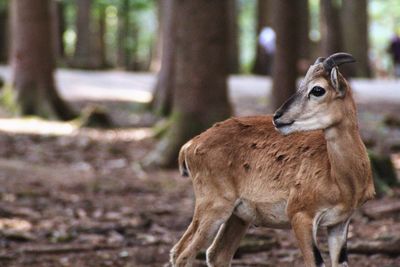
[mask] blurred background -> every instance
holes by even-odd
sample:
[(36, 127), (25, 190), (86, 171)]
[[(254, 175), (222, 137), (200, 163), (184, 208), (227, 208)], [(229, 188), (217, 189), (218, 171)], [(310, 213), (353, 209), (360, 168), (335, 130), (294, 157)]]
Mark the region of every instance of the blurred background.
[[(0, 266), (168, 266), (169, 250), (189, 224), (193, 210), (193, 195), (190, 179), (181, 178), (177, 170), (177, 154), (181, 145), (216, 122), (230, 117), (272, 113), (293, 93), (310, 65), (319, 57), (342, 51), (351, 53), (358, 62), (340, 68), (351, 83), (359, 110), (360, 131), (370, 154), (378, 198), (369, 202), (354, 215), (349, 235), (350, 266), (400, 266), (400, 191), (399, 187), (400, 151), (400, 2), (396, 0), (296, 0), (0, 0)], [(251, 228), (235, 257), (232, 266), (301, 266), (302, 258), (290, 231)], [(198, 266), (205, 266), (203, 253), (198, 259)], [(329, 256), (324, 248), (324, 259)]]

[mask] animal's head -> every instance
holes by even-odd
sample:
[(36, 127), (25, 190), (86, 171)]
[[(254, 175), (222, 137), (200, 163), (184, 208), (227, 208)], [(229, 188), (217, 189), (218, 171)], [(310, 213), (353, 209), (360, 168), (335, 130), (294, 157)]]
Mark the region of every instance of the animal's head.
[(289, 134), (295, 132), (315, 130), (328, 128), (340, 122), (347, 111), (345, 105), (354, 105), (350, 88), (344, 77), (340, 74), (338, 66), (345, 63), (355, 62), (355, 60), (350, 54), (344, 53), (337, 53), (325, 58), (318, 58), (315, 63), (311, 65), (297, 92), (290, 98), (275, 112), (273, 120), (275, 127), (283, 134)]

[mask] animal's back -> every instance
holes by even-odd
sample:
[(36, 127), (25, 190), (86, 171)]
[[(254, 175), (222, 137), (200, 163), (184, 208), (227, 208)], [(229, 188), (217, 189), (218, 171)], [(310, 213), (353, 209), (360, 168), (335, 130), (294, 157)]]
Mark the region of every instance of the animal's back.
[[(185, 164), (192, 175), (199, 173), (208, 175), (216, 182), (229, 180), (233, 186), (238, 187), (238, 191), (247, 198), (262, 200), (265, 196), (258, 195), (272, 187), (276, 193), (276, 198), (281, 198), (280, 194), (288, 194), (288, 192), (275, 191), (280, 188), (289, 188), (300, 179), (315, 179), (318, 183), (318, 178), (327, 174), (328, 166), (326, 143), (322, 131), (316, 131), (300, 133), (284, 136), (277, 132), (273, 125), (271, 116), (252, 116), (248, 117), (231, 118), (216, 124), (184, 145), (181, 151), (180, 159), (181, 165)], [(301, 177), (302, 171), (315, 174), (310, 177)], [(281, 186), (285, 183), (289, 186)]]

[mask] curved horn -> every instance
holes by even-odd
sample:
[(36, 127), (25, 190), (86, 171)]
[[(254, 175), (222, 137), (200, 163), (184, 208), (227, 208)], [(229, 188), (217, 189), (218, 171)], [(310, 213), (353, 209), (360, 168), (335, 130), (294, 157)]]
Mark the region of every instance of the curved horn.
[(323, 57), (318, 57), (314, 63), (314, 65), (321, 63), (326, 59)]
[(339, 52), (341, 53), (336, 53), (330, 56), (323, 61), (323, 65), (326, 72), (327, 71), (329, 74), (333, 67), (343, 65), (341, 64), (347, 63), (351, 63), (356, 61), (353, 56), (347, 53), (345, 53)]

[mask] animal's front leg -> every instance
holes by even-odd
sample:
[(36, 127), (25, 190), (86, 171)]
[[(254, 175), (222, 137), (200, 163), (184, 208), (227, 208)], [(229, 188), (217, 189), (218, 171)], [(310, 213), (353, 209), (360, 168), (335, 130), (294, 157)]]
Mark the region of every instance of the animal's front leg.
[(333, 226), (328, 227), (328, 242), (331, 261), (333, 267), (338, 267), (340, 263), (344, 267), (348, 267), (347, 250), (347, 244), (346, 246), (347, 238), (348, 228), (350, 220), (349, 218), (348, 220)]
[(321, 267), (325, 266), (321, 255), (316, 245), (313, 241), (312, 234), (312, 226), (313, 228), (312, 219), (310, 216), (300, 212), (291, 217), (291, 224), (298, 242), (298, 244), (302, 253), (306, 267)]

